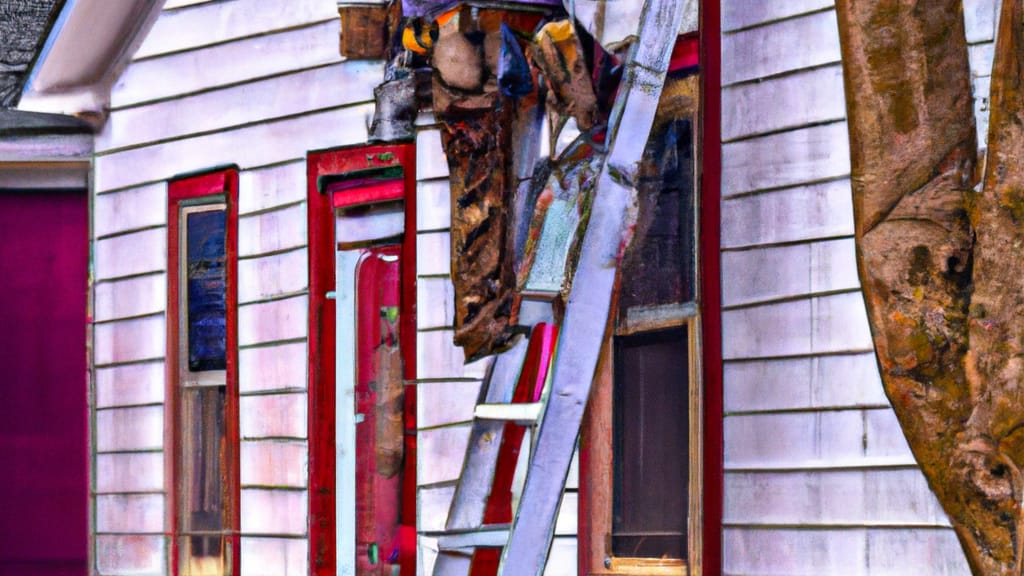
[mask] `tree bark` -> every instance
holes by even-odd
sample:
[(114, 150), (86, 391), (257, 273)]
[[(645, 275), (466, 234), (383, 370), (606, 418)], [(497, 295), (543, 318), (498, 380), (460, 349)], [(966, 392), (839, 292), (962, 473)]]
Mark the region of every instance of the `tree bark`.
[(959, 0), (841, 0), (837, 1), (848, 108), (858, 264), (883, 383), (916, 459), (954, 526), (974, 575), (1020, 575), (1022, 554), (1021, 465), (1024, 461), (1024, 353), (1024, 289), (1024, 262), (1016, 255), (1024, 241), (1024, 96), (1021, 92), (1021, 0), (1005, 0), (994, 63), (988, 164), (981, 193), (975, 191), (976, 142), (962, 8)]

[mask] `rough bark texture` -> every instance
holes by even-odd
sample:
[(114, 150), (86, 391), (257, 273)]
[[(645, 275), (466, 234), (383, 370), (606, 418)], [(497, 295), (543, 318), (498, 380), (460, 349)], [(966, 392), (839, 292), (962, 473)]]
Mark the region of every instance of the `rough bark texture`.
[(22, 84), (29, 65), (44, 40), (43, 35), (62, 4), (63, 0), (4, 0), (0, 5), (0, 107), (14, 106), (17, 102)]
[(959, 0), (839, 0), (838, 5), (850, 130), (858, 264), (883, 383), (914, 454), (954, 526), (975, 576), (1022, 574), (1022, 466), (1024, 462), (1024, 397), (1024, 331), (1020, 321), (1024, 306), (1024, 264), (1018, 256), (1024, 215), (1024, 151), (1021, 82), (1021, 0), (1004, 1), (994, 67), (988, 164), (982, 192), (974, 192), (976, 144), (962, 6)]

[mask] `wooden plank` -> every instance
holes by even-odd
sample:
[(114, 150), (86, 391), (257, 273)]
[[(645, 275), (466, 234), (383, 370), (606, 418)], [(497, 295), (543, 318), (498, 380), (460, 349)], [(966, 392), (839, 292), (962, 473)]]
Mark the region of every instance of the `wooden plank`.
[(454, 330), (431, 330), (417, 333), (417, 378), (424, 379), (446, 379), (461, 378), (482, 379), (492, 359), (488, 357), (467, 364), (463, 349), (454, 345), (453, 340)]
[(428, 486), (417, 488), (417, 506), (418, 512), (417, 529), (421, 532), (439, 532), (444, 530), (446, 520), (448, 516), (455, 490), (455, 485), (440, 485), (438, 486)]
[(95, 535), (95, 559), (96, 567), (100, 575), (117, 574), (162, 574), (166, 565), (166, 539), (161, 535)]
[(977, 131), (977, 135), (979, 146), (983, 148), (987, 146), (988, 126), (989, 128), (990, 91), (991, 77), (987, 76), (973, 78), (972, 84), (974, 99), (974, 108)]
[(130, 492), (152, 492), (164, 490), (164, 464), (165, 456), (163, 452), (99, 454), (95, 456), (95, 489), (97, 493)]
[(986, 43), (968, 46), (968, 56), (972, 77), (990, 76), (992, 73), (992, 67), (994, 56), (995, 43)]
[(974, 44), (994, 41), (996, 26), (999, 18), (998, 3), (994, 0), (963, 0), (966, 39), (969, 44)]
[(168, 11), (189, 6), (213, 2), (218, 0), (165, 0), (163, 7), (163, 11)]
[(862, 406), (889, 406), (883, 390), (873, 349), (859, 354), (734, 362), (726, 362), (724, 368), (724, 407), (726, 412), (778, 410), (799, 410), (819, 408), (835, 409)]
[(95, 369), (96, 403), (97, 408), (155, 403), (160, 403), (164, 401), (165, 387), (165, 363), (160, 361)]
[(239, 307), (238, 315), (239, 345), (243, 346), (306, 337), (307, 296), (302, 295), (295, 297)]
[(239, 402), (239, 426), (241, 437), (248, 440), (267, 438), (303, 439), (307, 434), (307, 423), (306, 418), (307, 398), (305, 393), (283, 393), (240, 397)]
[(279, 535), (304, 535), (306, 531), (308, 494), (303, 490), (278, 490), (255, 488), (242, 488), (240, 496), (240, 530), (242, 534)]
[(163, 12), (150, 29), (142, 43), (133, 56), (135, 60), (169, 52), (185, 50), (244, 37), (262, 34), (322, 21), (337, 17), (337, 12), (331, 4), (312, 0), (267, 1), (263, 0), (236, 0), (212, 4), (198, 5), (186, 10)]
[(243, 259), (238, 262), (238, 295), (239, 303), (244, 304), (305, 290), (308, 286), (308, 254), (305, 248), (251, 259)]
[[(285, 72), (339, 61), (337, 42), (340, 27), (336, 19), (320, 24), (169, 55), (130, 63), (111, 90), (111, 106), (115, 109), (230, 84), (238, 83)], [(168, 81), (168, 73), (173, 75), (175, 81)]]
[(433, 180), (431, 181), (417, 183), (417, 231), (432, 231), (449, 229), (451, 222), (450, 186), (446, 180)]
[(850, 171), (850, 159), (847, 126), (845, 121), (755, 138), (723, 145), (722, 175), (723, 181), (723, 198), (753, 191), (791, 186), (848, 176)]
[(243, 349), (239, 351), (239, 388), (241, 393), (264, 392), (275, 390), (306, 388), (306, 376), (307, 346), (305, 342), (292, 343)]
[(886, 470), (845, 470), (822, 472), (789, 472), (725, 473), (725, 493), (730, 496), (724, 500), (723, 523), (728, 524), (804, 525), (808, 526), (833, 524), (846, 525), (949, 527), (947, 518), (921, 472), (917, 468)]
[(724, 423), (724, 455), (725, 469), (766, 469), (797, 470), (805, 468), (894, 466), (914, 466), (915, 462), (892, 410), (888, 409), (872, 409), (727, 416)]
[(132, 494), (118, 495), (98, 495), (95, 499), (95, 527), (96, 533), (122, 533), (159, 534), (163, 532), (164, 520), (164, 494)]
[(439, 381), (421, 382), (417, 384), (417, 416), (416, 423), (419, 428), (429, 428), (451, 424), (468, 422), (472, 420), (474, 407), (481, 388), (481, 382), (476, 380), (457, 380), (455, 381)]
[(749, 196), (727, 199), (722, 202), (721, 242), (722, 248), (733, 248), (785, 242), (791, 242), (838, 236), (852, 236), (854, 232), (852, 194), (849, 179), (843, 179), (807, 186), (800, 186)]
[(156, 141), (176, 138), (340, 106), (373, 101), (372, 87), (380, 80), (380, 63), (363, 61), (339, 63), (313, 69), (286, 73), (282, 75), (145, 105), (114, 110), (96, 140), (96, 150), (103, 153)]
[(846, 119), (845, 97), (841, 65), (837, 64), (753, 83), (742, 84), (722, 89), (722, 140), (730, 140), (812, 124)]
[(161, 315), (94, 325), (94, 364), (100, 365), (157, 358), (164, 356), (166, 352), (166, 319)]
[(491, 404), (485, 403), (477, 404), (474, 413), (475, 419), (484, 420), (510, 422), (526, 425), (531, 425), (537, 422), (543, 410), (543, 404), (539, 402), (531, 403), (497, 403)]
[(167, 304), (167, 274), (154, 274), (94, 285), (94, 321), (102, 321), (157, 313), (165, 311)]
[(96, 438), (95, 449), (97, 453), (113, 451), (158, 450), (163, 448), (163, 420), (164, 410), (162, 406), (147, 406), (131, 408), (119, 408), (95, 411), (95, 424)]
[(133, 229), (167, 224), (167, 188), (165, 183), (157, 183), (120, 191), (115, 193), (95, 196), (93, 203), (93, 234), (97, 237)]
[(304, 159), (284, 164), (240, 172), (239, 193), (239, 214), (243, 215), (305, 200), (307, 172)]
[(416, 253), (417, 274), (421, 276), (428, 275), (448, 275), (450, 271), (451, 257), (450, 236), (446, 231), (417, 234)]
[(305, 576), (309, 574), (308, 550), (309, 544), (306, 538), (280, 538), (244, 536), (240, 537), (240, 556), (242, 573), (260, 576)]
[(784, 302), (748, 308), (724, 311), (722, 316), (723, 336), (723, 359), (732, 359), (800, 355), (833, 352), (867, 351), (873, 349), (862, 296), (858, 292)]
[(745, 28), (785, 19), (815, 11), (830, 8), (834, 5), (834, 0), (790, 0), (786, 2), (769, 2), (751, 3), (740, 0), (729, 0), (722, 3), (722, 32), (728, 32), (741, 28)]
[(46, 165), (45, 168), (30, 163), (20, 164), (6, 164), (0, 172), (0, 188), (15, 189), (51, 189), (62, 188), (87, 190), (88, 186), (89, 165), (84, 158), (82, 162), (70, 162)]
[[(579, 496), (577, 492), (568, 491), (563, 493), (562, 499), (555, 525), (555, 536), (576, 536), (578, 529), (579, 505)], [(554, 560), (549, 558), (549, 564)]]
[[(867, 556), (866, 530), (820, 529), (754, 529), (726, 527), (723, 532), (723, 572), (730, 575), (793, 574), (819, 575), (867, 576), (870, 572), (865, 564)], [(930, 573), (920, 567), (921, 573)]]
[(462, 467), (471, 428), (468, 424), (417, 431), (417, 484), (422, 485), (455, 480), (459, 477)]
[(840, 62), (838, 27), (835, 10), (828, 10), (722, 36), (722, 86), (806, 68)]
[(100, 240), (94, 242), (94, 274), (96, 280), (161, 271), (166, 270), (167, 258), (167, 229), (157, 228)]
[(418, 129), (416, 139), (416, 164), (418, 180), (443, 178), (448, 176), (448, 163), (441, 142), (440, 130), (436, 128)]
[(307, 487), (308, 449), (306, 442), (287, 440), (245, 440), (240, 442), (240, 482), (242, 487), (254, 487), (252, 486), (303, 488)]
[(88, 134), (44, 134), (42, 135), (6, 135), (0, 141), (0, 162), (76, 162), (87, 161), (93, 150), (92, 136)]
[(240, 258), (292, 249), (307, 245), (307, 209), (305, 204), (296, 204), (284, 208), (242, 217), (238, 220), (239, 234), (238, 254)]
[(417, 280), (417, 327), (421, 329), (442, 328), (452, 328), (454, 324), (454, 287), (450, 279), (446, 277), (430, 277)]
[(554, 537), (546, 566), (544, 569), (543, 576), (576, 576), (577, 572), (577, 543), (576, 538), (570, 537)]
[(909, 566), (915, 567), (918, 572), (923, 574), (947, 576), (962, 576), (970, 573), (966, 560), (955, 534), (952, 530), (888, 530), (875, 529), (867, 531), (867, 563), (872, 573), (894, 574), (904, 570)]
[(372, 114), (372, 105), (360, 105), (259, 124), (97, 157), (94, 163), (94, 187), (97, 192), (136, 185), (142, 182), (162, 180), (204, 167), (233, 164), (245, 169), (303, 158), (308, 150), (366, 142), (366, 126)]
[(853, 238), (735, 251), (724, 251), (721, 256), (723, 275), (734, 280), (723, 284), (722, 301), (723, 306), (744, 305), (778, 299), (859, 288)]

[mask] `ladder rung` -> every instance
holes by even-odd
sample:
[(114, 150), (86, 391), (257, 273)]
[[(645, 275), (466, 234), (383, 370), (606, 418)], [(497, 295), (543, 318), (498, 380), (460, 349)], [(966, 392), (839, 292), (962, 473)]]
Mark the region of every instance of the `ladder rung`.
[(532, 403), (495, 403), (489, 404), (485, 403), (476, 405), (474, 414), (477, 419), (488, 420), (513, 421), (522, 424), (534, 424), (540, 416), (543, 406), (541, 402), (534, 402)]
[(447, 552), (458, 551), (471, 551), (477, 547), (500, 548), (507, 544), (509, 533), (509, 525), (504, 524), (499, 526), (484, 526), (478, 530), (455, 533), (441, 536), (438, 541), (438, 550)]

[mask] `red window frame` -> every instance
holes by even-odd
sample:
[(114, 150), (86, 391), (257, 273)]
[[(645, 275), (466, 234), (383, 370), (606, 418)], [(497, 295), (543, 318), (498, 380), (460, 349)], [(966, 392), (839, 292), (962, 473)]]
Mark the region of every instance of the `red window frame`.
[(180, 574), (179, 526), (179, 465), (182, 454), (182, 444), (179, 440), (181, 423), (179, 373), (181, 325), (180, 308), (182, 295), (180, 289), (180, 211), (185, 201), (209, 197), (212, 202), (223, 202), (226, 206), (226, 393), (225, 404), (227, 500), (225, 504), (229, 508), (232, 575), (240, 575), (240, 503), (239, 424), (237, 298), (238, 233), (238, 167), (229, 167), (177, 178), (168, 183), (168, 280), (165, 443), (171, 449), (165, 450), (166, 472), (170, 521), (170, 545), (172, 574)]
[[(404, 200), (404, 231), (401, 242), (400, 339), (404, 379), (413, 380), (416, 376), (416, 161), (414, 144), (390, 145), (360, 145), (310, 152), (307, 156), (307, 198), (309, 241), (309, 329), (308, 396), (310, 573), (314, 576), (335, 576), (337, 562), (336, 551), (335, 389), (336, 381), (335, 345), (336, 341), (335, 300), (327, 298), (327, 293), (336, 289), (335, 207), (350, 206), (384, 200)], [(332, 193), (321, 192), (320, 180), (355, 171), (399, 164), (403, 167), (403, 185), (400, 190), (394, 184)], [(402, 493), (403, 548), (415, 548), (416, 496), (416, 453), (415, 436), (406, 435)], [(410, 385), (405, 391), (405, 429), (415, 430), (416, 388)], [(415, 554), (403, 554), (402, 574), (415, 574)]]

